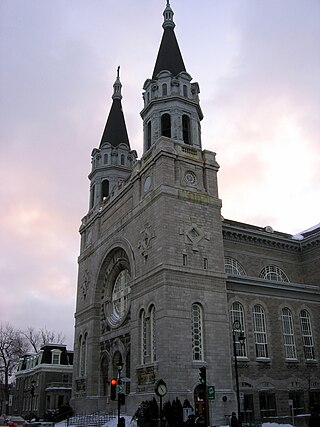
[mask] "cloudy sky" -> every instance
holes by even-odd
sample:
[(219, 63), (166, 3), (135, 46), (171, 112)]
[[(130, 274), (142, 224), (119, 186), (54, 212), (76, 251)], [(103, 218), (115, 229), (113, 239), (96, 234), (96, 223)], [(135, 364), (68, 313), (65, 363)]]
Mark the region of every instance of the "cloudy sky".
[[(27, 326), (42, 327), (64, 332), (70, 348), (73, 341), (73, 332), (80, 220), (87, 213), (89, 189), (90, 154), (93, 148), (98, 146), (109, 110), (117, 66), (121, 65), (123, 104), (131, 146), (142, 156), (142, 123), (139, 113), (142, 108), (142, 87), (145, 80), (151, 77), (161, 37), (165, 0), (0, 0), (0, 188), (1, 236), (0, 273), (1, 287), (0, 320), (22, 328)], [(205, 116), (202, 122), (202, 148), (215, 151), (220, 164), (219, 183), (224, 217), (261, 226), (271, 225), (274, 229), (294, 234), (319, 223), (320, 201), (320, 0), (171, 0), (176, 26), (175, 30), (187, 70), (200, 85), (201, 106)]]

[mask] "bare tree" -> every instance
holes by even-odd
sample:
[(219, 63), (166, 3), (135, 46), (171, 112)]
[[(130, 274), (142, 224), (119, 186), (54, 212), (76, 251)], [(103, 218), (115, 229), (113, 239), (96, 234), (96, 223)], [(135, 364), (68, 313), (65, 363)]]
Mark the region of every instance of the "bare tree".
[(42, 346), (51, 343), (60, 344), (65, 341), (65, 336), (61, 332), (51, 331), (46, 328), (35, 329), (34, 327), (29, 326), (26, 331), (22, 331), (23, 336), (25, 337), (32, 349), (35, 353), (39, 351)]
[(19, 362), (20, 357), (27, 352), (29, 346), (21, 335), (20, 331), (8, 323), (4, 324), (0, 323), (0, 378), (4, 384), (6, 399), (8, 402), (9, 380), (13, 374)]

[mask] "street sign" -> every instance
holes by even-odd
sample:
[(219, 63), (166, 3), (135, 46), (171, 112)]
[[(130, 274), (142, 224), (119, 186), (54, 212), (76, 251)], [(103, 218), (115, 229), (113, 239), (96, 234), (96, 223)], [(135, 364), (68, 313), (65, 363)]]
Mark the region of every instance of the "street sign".
[(214, 400), (215, 398), (215, 386), (207, 386), (207, 392), (208, 400)]
[(117, 385), (116, 390), (118, 394), (121, 393), (125, 392), (124, 391), (124, 386), (122, 384), (118, 384), (120, 385)]

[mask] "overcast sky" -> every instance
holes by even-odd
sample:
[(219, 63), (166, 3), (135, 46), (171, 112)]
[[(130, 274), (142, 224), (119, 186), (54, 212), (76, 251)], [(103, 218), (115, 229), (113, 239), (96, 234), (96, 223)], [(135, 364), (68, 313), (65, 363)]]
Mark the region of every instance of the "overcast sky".
[[(144, 81), (151, 77), (163, 30), (162, 25), (166, 0), (0, 0), (0, 162), (1, 234), (0, 275), (1, 285), (0, 320), (22, 328), (29, 326), (44, 327), (66, 333), (68, 348), (72, 347), (80, 221), (88, 211), (90, 159), (92, 148), (98, 147), (110, 107), (117, 66), (121, 65), (122, 101), (131, 147), (142, 155), (142, 121), (139, 114), (143, 106), (141, 93)], [(200, 97), (204, 118), (202, 122), (202, 148), (215, 151), (220, 165), (219, 178), (220, 196), (223, 202), (222, 214), (226, 218), (262, 226), (270, 225), (276, 230), (294, 234), (319, 223), (320, 201), (320, 0), (171, 0), (176, 26), (175, 30), (187, 70), (200, 86)]]

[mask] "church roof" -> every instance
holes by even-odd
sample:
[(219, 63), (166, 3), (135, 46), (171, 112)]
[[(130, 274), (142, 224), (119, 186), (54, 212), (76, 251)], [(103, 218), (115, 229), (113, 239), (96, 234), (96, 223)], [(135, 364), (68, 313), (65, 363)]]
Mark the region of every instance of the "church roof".
[(119, 68), (118, 66), (117, 78), (113, 86), (114, 88), (114, 92), (112, 97), (113, 101), (100, 143), (100, 148), (106, 142), (110, 143), (113, 147), (117, 147), (120, 143), (124, 143), (130, 147), (128, 135), (121, 103), (122, 96), (121, 93), (121, 87), (122, 87), (119, 76)]
[(170, 6), (169, 1), (167, 1), (167, 5), (163, 15), (164, 15), (164, 21), (163, 25), (164, 31), (162, 38), (155, 65), (152, 78), (154, 79), (161, 71), (167, 70), (171, 72), (174, 76), (178, 75), (181, 71), (186, 71), (185, 67), (178, 43), (175, 35), (174, 30), (175, 25), (173, 21), (173, 12)]

